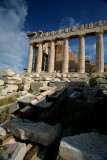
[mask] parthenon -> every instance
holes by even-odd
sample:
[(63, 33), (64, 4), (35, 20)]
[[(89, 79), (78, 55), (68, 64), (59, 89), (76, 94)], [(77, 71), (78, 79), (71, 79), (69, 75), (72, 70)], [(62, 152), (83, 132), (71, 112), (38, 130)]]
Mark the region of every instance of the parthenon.
[[(38, 34), (34, 32), (27, 32), (27, 36), (29, 37), (29, 53), (28, 64), (27, 73), (32, 73), (32, 71), (39, 73), (43, 70), (48, 72), (49, 73), (53, 73), (55, 69), (56, 44), (59, 43), (63, 43), (62, 65), (61, 72), (64, 73), (68, 73), (69, 71), (69, 40), (71, 40), (78, 37), (79, 41), (78, 61), (78, 72), (81, 73), (85, 73), (85, 38), (91, 36), (95, 36), (96, 38), (96, 64), (95, 62), (96, 68), (96, 72), (99, 73), (103, 73), (104, 71), (104, 46), (103, 35), (106, 34), (107, 34), (107, 20), (103, 21), (100, 21), (93, 23), (83, 25), (79, 26), (75, 26), (71, 28), (62, 29), (57, 31), (48, 32), (44, 33), (41, 30)], [(35, 59), (34, 52), (36, 48), (36, 57)], [(43, 67), (45, 65), (42, 63), (46, 63), (47, 61), (47, 66)], [(45, 61), (44, 58), (44, 49), (45, 51)], [(48, 47), (45, 46), (48, 45)], [(34, 63), (35, 65), (32, 64)], [(47, 71), (46, 69), (47, 67)]]

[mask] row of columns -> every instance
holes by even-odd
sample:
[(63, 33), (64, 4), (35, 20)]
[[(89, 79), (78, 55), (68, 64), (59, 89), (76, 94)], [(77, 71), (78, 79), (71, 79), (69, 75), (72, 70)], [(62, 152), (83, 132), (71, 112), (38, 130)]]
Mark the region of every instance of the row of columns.
[[(96, 72), (101, 73), (105, 72), (104, 71), (104, 49), (103, 36), (103, 32), (99, 32), (97, 33), (96, 34)], [(79, 38), (79, 45), (78, 62), (78, 72), (80, 73), (84, 73), (85, 71), (85, 37), (84, 35), (80, 35)], [(62, 73), (68, 73), (69, 61), (69, 40), (70, 39), (66, 38), (64, 40), (63, 50), (62, 63)], [(55, 43), (53, 39), (50, 43), (50, 49), (48, 57), (48, 71), (49, 73), (53, 73), (54, 72), (54, 68), (55, 52)], [(38, 45), (38, 50), (36, 66), (36, 73), (40, 73), (42, 68), (42, 64), (43, 50), (43, 45), (44, 44), (40, 43)], [(28, 68), (27, 73), (31, 73), (32, 71), (33, 52), (33, 45), (31, 44), (30, 46), (28, 62)]]

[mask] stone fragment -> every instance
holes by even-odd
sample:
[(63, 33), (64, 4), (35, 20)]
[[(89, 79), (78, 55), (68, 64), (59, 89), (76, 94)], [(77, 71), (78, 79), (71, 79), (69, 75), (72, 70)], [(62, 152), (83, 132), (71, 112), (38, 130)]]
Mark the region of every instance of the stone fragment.
[(107, 136), (100, 134), (92, 132), (90, 133), (86, 133), (78, 135), (67, 137), (62, 138), (61, 143), (60, 141), (59, 154), (57, 160), (105, 160), (107, 157)]
[(28, 106), (24, 107), (24, 108), (20, 110), (21, 117), (25, 117), (28, 116), (33, 113), (34, 109), (30, 106)]
[(44, 76), (40, 78), (42, 79), (40, 80), (45, 81), (50, 81), (52, 79), (49, 77)]
[(33, 146), (26, 154), (24, 158), (24, 160), (36, 160), (37, 154), (39, 150), (39, 146), (37, 145), (35, 146)]
[(0, 86), (0, 90), (4, 89), (4, 86)]
[(28, 93), (27, 94), (18, 98), (17, 97), (18, 102), (25, 103), (29, 104), (32, 100), (36, 98), (36, 96), (32, 94)]
[(4, 77), (4, 83), (9, 84), (18, 84), (22, 83), (22, 80), (20, 76), (18, 75), (13, 76), (15, 77)]
[(30, 84), (32, 83), (28, 82), (24, 84), (23, 89), (24, 91), (28, 91), (30, 88)]
[(2, 127), (0, 127), (0, 136), (2, 136), (6, 134), (6, 130)]
[(102, 78), (97, 78), (97, 83), (102, 84), (107, 84), (107, 80)]
[(5, 84), (5, 88), (7, 88), (9, 93), (10, 93), (14, 92), (18, 90), (18, 85), (13, 84), (15, 85), (11, 84)]
[(0, 86), (4, 85), (4, 81), (2, 80), (0, 80)]
[(24, 143), (9, 143), (11, 144), (7, 144), (0, 146), (0, 159), (5, 160), (23, 160), (24, 157), (26, 153), (26, 144)]
[(0, 92), (0, 96), (6, 96), (8, 92), (8, 89), (6, 87), (5, 89), (1, 89)]
[(41, 87), (45, 86), (45, 83), (42, 81), (39, 82), (37, 81), (33, 82), (31, 84), (31, 89), (32, 91), (36, 91)]
[[(6, 143), (8, 143), (13, 140), (13, 135), (11, 134), (6, 134), (1, 136), (0, 137), (0, 145), (2, 145)], [(14, 142), (15, 142), (15, 141), (14, 140)]]
[(16, 136), (23, 140), (28, 140), (32, 141), (36, 143), (39, 143), (43, 145), (47, 146), (52, 143), (55, 139), (57, 134), (53, 126), (51, 126), (43, 122), (32, 123), (22, 122), (24, 121), (20, 119), (16, 120), (18, 119), (14, 119), (12, 120), (7, 122), (6, 127), (7, 131), (12, 133)]
[(2, 74), (3, 76), (7, 76), (11, 77), (15, 75), (15, 72), (12, 71), (8, 69), (9, 70), (4, 70)]
[(47, 86), (43, 86), (45, 87), (41, 87), (40, 86), (39, 91), (43, 92), (48, 90), (52, 87)]
[(60, 82), (60, 79), (58, 78), (52, 78), (51, 82)]

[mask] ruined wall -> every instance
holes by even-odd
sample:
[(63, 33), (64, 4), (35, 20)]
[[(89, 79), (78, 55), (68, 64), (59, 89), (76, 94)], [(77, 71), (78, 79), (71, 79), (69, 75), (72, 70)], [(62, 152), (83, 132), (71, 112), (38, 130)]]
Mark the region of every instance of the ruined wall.
[[(55, 60), (55, 70), (57, 71), (61, 71), (62, 65), (62, 58), (63, 48), (63, 44), (58, 44), (60, 45), (56, 45), (55, 50), (56, 50), (55, 53), (56, 51)], [(69, 72), (73, 71), (77, 71), (78, 56), (74, 53), (70, 51), (69, 52)]]

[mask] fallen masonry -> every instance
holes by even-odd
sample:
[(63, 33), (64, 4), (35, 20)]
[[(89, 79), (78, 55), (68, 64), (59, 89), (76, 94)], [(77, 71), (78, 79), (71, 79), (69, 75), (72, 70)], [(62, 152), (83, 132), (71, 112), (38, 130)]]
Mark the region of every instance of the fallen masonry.
[[(22, 83), (24, 83), (19, 85), (31, 84), (35, 82), (34, 78), (32, 81), (32, 77), (35, 77), (37, 81), (41, 79), (43, 85), (38, 87), (33, 84), (35, 88), (33, 92), (21, 91), (17, 92), (18, 96), (15, 102), (4, 106), (0, 106), (0, 120), (3, 120), (0, 126), (0, 158), (8, 160), (10, 159), (15, 160), (53, 160), (72, 160), (70, 159), (79, 160), (105, 160), (107, 157), (107, 130), (106, 126), (107, 118), (107, 94), (106, 89), (101, 86), (107, 84), (106, 79), (99, 77), (97, 79), (97, 83), (100, 87), (92, 87), (86, 82), (86, 76), (81, 76), (77, 74), (73, 74), (72, 78), (67, 75), (61, 75), (55, 74), (53, 78), (48, 77), (35, 73), (30, 75), (23, 78)], [(8, 72), (8, 77), (16, 76), (12, 72)], [(70, 79), (70, 82), (66, 81), (60, 81), (64, 78)], [(2, 80), (0, 83), (2, 87), (4, 84)], [(5, 72), (5, 78), (7, 73), (7, 72)], [(87, 82), (89, 79), (87, 76)], [(37, 86), (40, 83), (36, 83)], [(8, 119), (5, 118), (8, 117)]]

